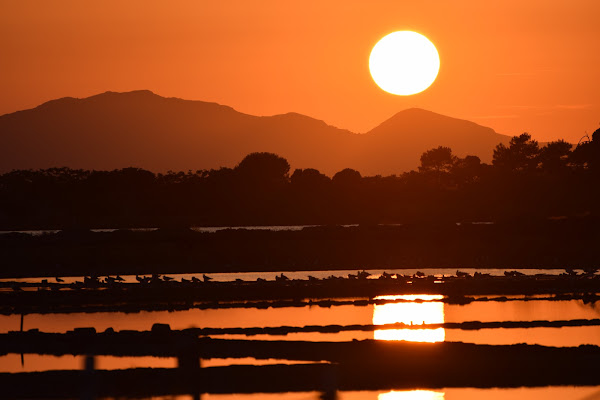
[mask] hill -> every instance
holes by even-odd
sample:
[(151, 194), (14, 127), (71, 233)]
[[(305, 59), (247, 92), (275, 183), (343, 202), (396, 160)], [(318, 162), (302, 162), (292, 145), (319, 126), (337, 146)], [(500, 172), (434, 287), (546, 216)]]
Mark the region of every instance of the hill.
[(271, 116), (254, 116), (238, 112), (230, 107), (213, 103), (161, 97), (149, 91), (135, 91), (123, 93), (108, 92), (82, 99), (64, 98), (47, 102), (35, 108), (0, 116), (0, 171), (4, 172), (13, 169), (32, 169), (62, 166), (77, 168), (105, 170), (133, 166), (155, 171), (208, 169), (234, 165), (249, 153), (257, 151), (274, 152), (288, 159), (293, 168), (315, 168), (330, 175), (346, 167), (355, 168), (365, 175), (400, 173), (417, 167), (422, 152), (438, 145), (450, 146), (457, 155), (475, 154), (489, 163), (495, 144), (508, 142), (509, 138), (483, 126), (419, 109), (401, 111), (369, 132), (358, 134), (331, 126), (322, 121), (295, 113)]

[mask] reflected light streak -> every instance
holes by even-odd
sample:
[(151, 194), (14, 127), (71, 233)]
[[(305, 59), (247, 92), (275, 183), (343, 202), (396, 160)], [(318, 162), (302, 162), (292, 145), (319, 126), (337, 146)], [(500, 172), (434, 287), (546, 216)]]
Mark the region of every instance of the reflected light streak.
[(411, 391), (393, 391), (385, 393), (378, 394), (378, 400), (444, 400), (446, 394), (442, 392), (437, 392), (422, 390), (415, 390)]
[[(397, 295), (395, 296), (381, 296), (375, 297), (375, 299), (396, 300), (402, 299), (410, 302), (384, 304), (374, 306), (373, 317), (373, 324), (377, 325), (399, 323), (403, 323), (409, 325), (416, 325), (444, 323), (444, 303), (431, 300), (442, 300), (443, 295)], [(441, 342), (445, 340), (445, 328), (438, 328), (436, 329), (410, 329), (378, 330), (374, 330), (374, 338), (378, 340), (399, 340), (419, 342)], [(427, 302), (411, 302), (416, 300), (422, 300)]]

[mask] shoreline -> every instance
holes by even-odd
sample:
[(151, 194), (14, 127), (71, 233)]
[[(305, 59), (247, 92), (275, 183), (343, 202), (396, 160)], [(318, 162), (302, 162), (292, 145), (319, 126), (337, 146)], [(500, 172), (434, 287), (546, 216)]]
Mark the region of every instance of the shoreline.
[(600, 240), (600, 225), (593, 220), (558, 220), (554, 221), (520, 222), (487, 225), (469, 224), (437, 224), (386, 226), (363, 225), (350, 227), (330, 226), (305, 228), (298, 231), (277, 231), (230, 229), (210, 233), (193, 231), (187, 228), (141, 231), (92, 232), (88, 230), (67, 231), (37, 236), (15, 233), (0, 235), (0, 258), (3, 262), (0, 271), (0, 278), (127, 275), (153, 274), (293, 271), (447, 268), (539, 269), (596, 268), (600, 267), (600, 253), (596, 249)]

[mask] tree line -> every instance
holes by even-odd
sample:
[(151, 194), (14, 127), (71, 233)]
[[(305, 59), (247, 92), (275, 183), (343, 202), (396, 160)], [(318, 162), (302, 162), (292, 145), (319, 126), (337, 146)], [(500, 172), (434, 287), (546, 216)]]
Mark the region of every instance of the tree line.
[(508, 145), (499, 144), (494, 150), (492, 164), (483, 163), (477, 156), (456, 157), (450, 148), (442, 146), (423, 152), (418, 170), (390, 176), (362, 176), (358, 171), (347, 168), (330, 177), (313, 168), (291, 170), (287, 160), (273, 153), (254, 153), (247, 155), (236, 167), (182, 172), (155, 173), (137, 168), (126, 168), (110, 171), (94, 171), (63, 168), (36, 170), (16, 170), (0, 175), (0, 229), (103, 228), (192, 226), (409, 223), (436, 221), (471, 222), (598, 216), (600, 199), (600, 128), (589, 138), (575, 146), (561, 140), (541, 146), (526, 133), (512, 138)]

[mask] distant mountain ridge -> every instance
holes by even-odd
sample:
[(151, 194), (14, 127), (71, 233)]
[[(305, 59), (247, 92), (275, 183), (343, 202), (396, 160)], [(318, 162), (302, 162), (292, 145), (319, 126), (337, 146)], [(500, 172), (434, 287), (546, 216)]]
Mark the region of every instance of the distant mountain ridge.
[(193, 170), (235, 166), (247, 154), (258, 151), (272, 152), (287, 158), (293, 168), (315, 168), (329, 175), (348, 167), (359, 170), (363, 175), (383, 175), (398, 174), (417, 167), (420, 155), (428, 149), (442, 145), (451, 147), (456, 155), (478, 155), (483, 161), (490, 162), (494, 147), (499, 143), (507, 143), (510, 138), (472, 122), (448, 117), (421, 109), (408, 109), (398, 113), (367, 133), (359, 134), (331, 126), (322, 121), (301, 114), (291, 113), (269, 116), (255, 116), (241, 113), (230, 107), (214, 103), (162, 97), (146, 90), (121, 93), (108, 92), (81, 99), (67, 97), (47, 102), (35, 108), (0, 116), (0, 172), (16, 169), (33, 169), (64, 166), (87, 169), (108, 170), (132, 166), (159, 172), (170, 170)]

